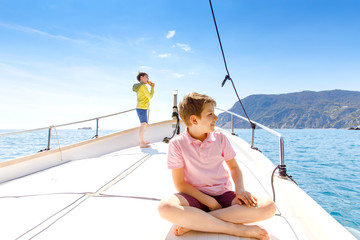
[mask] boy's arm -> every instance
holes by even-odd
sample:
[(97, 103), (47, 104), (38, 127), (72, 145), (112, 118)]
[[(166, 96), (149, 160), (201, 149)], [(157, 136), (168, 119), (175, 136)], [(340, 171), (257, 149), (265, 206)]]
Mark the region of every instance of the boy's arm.
[(246, 191), (244, 185), (242, 172), (237, 163), (235, 159), (233, 159), (226, 161), (226, 162), (230, 170), (231, 175), (235, 185), (235, 191), (236, 195), (237, 203), (241, 205), (244, 203), (249, 207), (253, 206), (253, 207), (257, 206), (257, 198), (250, 193)]
[(154, 88), (152, 85), (149, 93), (149, 91), (145, 84), (144, 84), (141, 89), (142, 94), (148, 99), (151, 99), (153, 97), (154, 93)]
[(213, 198), (212, 197), (205, 194), (200, 191), (193, 186), (189, 184), (184, 181), (184, 171), (183, 167), (178, 169), (172, 169), (172, 174), (173, 180), (175, 187), (180, 193), (184, 193), (189, 195), (195, 198), (203, 204), (207, 206), (211, 211), (222, 208), (221, 207), (221, 205)]
[(152, 98), (154, 94), (154, 82), (152, 86), (151, 84), (150, 97), (151, 98)]
[(147, 85), (143, 85), (139, 90), (141, 91), (141, 95), (146, 97), (147, 99), (151, 99), (153, 97), (154, 93), (154, 89), (155, 88), (151, 87), (151, 91), (149, 92), (147, 87), (145, 86)]

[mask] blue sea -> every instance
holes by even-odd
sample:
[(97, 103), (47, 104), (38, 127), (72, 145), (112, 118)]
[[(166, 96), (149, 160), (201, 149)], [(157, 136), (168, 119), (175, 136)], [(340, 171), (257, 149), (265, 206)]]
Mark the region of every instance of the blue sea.
[[(285, 142), (285, 163), (287, 167), (287, 173), (291, 175), (301, 188), (306, 192), (339, 222), (343, 225), (360, 231), (360, 131), (328, 129), (280, 129), (276, 130), (283, 135)], [(48, 130), (43, 131), (33, 132), (3, 137), (0, 137), (0, 161), (4, 161), (18, 157), (35, 153), (47, 147)], [(72, 129), (70, 130), (60, 129), (56, 131), (52, 129), (51, 148), (58, 148), (58, 142), (63, 146), (86, 140), (93, 138), (96, 134), (94, 130), (86, 130)], [(255, 135), (255, 147), (259, 148), (275, 165), (279, 164), (278, 138), (263, 130), (257, 129)], [(237, 135), (250, 143), (251, 139), (251, 130), (243, 129), (239, 129), (235, 131)], [(99, 136), (107, 135), (117, 130), (99, 130)], [(0, 130), (0, 133), (9, 132), (9, 130)]]
[[(301, 188), (308, 194), (339, 222), (343, 225), (360, 231), (360, 131), (332, 129), (278, 129), (277, 131), (283, 135), (285, 142), (285, 161), (288, 175), (291, 175)], [(280, 164), (279, 155), (279, 142), (278, 138), (264, 130), (259, 129), (255, 131), (255, 146), (276, 165)], [(235, 130), (238, 136), (251, 143), (251, 130)]]

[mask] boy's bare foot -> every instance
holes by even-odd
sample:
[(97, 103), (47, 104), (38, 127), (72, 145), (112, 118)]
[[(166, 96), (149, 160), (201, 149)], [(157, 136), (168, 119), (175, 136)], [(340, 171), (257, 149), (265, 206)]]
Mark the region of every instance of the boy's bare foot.
[(256, 225), (249, 225), (235, 224), (237, 229), (234, 233), (236, 234), (233, 234), (240, 237), (244, 237), (255, 238), (261, 240), (269, 240), (270, 238), (270, 237), (266, 230)]
[(181, 236), (186, 233), (192, 230), (190, 229), (184, 228), (180, 226), (176, 226), (178, 227), (176, 228), (174, 234), (177, 236)]
[[(253, 238), (261, 240), (268, 240), (270, 239), (269, 235), (266, 230), (258, 226), (254, 225), (250, 225), (234, 224), (235, 228), (234, 229), (233, 235), (240, 237), (246, 237)], [(184, 228), (180, 226), (177, 226), (174, 232), (175, 236), (181, 236), (190, 231), (192, 230), (190, 229)]]
[(151, 145), (145, 144), (140, 144), (140, 148), (149, 148), (150, 146)]
[[(233, 235), (241, 237), (246, 237), (258, 239), (263, 240), (269, 240), (270, 238), (266, 230), (256, 225), (249, 225), (235, 224), (235, 230), (233, 234)], [(180, 226), (177, 226), (174, 232), (175, 236), (181, 236), (186, 233), (192, 230), (190, 229), (184, 228)]]

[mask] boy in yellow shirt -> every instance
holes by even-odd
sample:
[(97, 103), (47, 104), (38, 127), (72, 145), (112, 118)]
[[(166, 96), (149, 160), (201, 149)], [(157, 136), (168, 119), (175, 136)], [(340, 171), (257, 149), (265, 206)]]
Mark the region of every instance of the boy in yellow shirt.
[[(148, 74), (144, 72), (139, 72), (138, 76), (137, 74), (137, 80), (140, 82), (133, 85), (133, 91), (137, 93), (137, 105), (136, 110), (141, 124), (139, 133), (140, 147), (142, 148), (146, 148), (150, 147), (149, 142), (144, 141), (144, 134), (148, 121), (147, 116), (150, 103), (150, 99), (153, 97), (155, 84), (149, 80)], [(150, 93), (147, 88), (146, 84), (149, 84), (151, 87)]]

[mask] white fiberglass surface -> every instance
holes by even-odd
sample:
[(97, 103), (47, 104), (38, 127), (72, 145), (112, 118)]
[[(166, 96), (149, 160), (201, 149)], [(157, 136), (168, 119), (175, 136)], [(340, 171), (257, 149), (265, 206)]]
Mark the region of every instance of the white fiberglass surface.
[[(170, 239), (174, 237), (171, 224), (161, 219), (157, 212), (157, 206), (160, 199), (176, 192), (171, 179), (171, 171), (166, 168), (166, 157), (168, 145), (160, 142), (151, 145), (151, 148), (143, 149), (136, 147), (114, 152), (100, 157), (74, 161), (22, 178), (0, 185), (0, 197), (8, 196), (35, 195), (26, 197), (12, 198), (0, 198), (0, 225), (6, 229), (0, 235), (2, 240), (7, 235), (12, 239), (20, 236), (30, 230), (22, 239), (27, 239), (35, 235), (37, 239)], [(259, 223), (267, 229), (273, 239), (294, 239), (291, 229), (282, 217), (277, 216), (269, 220)], [(244, 167), (243, 169), (248, 188), (252, 191), (266, 195), (265, 191), (249, 170)], [(233, 239), (227, 235), (198, 233), (193, 232), (177, 239)], [(7, 216), (12, 216), (9, 221)], [(244, 165), (239, 161), (240, 166)]]
[(155, 198), (160, 199), (168, 195), (172, 194), (176, 192), (176, 190), (173, 185), (172, 180), (171, 171), (167, 167), (167, 151), (168, 145), (163, 143), (157, 143), (153, 144), (151, 148), (144, 149), (140, 150), (144, 153), (149, 154), (149, 158), (132, 172), (132, 173), (125, 177), (120, 181), (104, 192), (103, 194), (115, 195), (134, 196), (140, 197)]
[(50, 195), (34, 196), (15, 198), (0, 198), (0, 224), (1, 228), (0, 235), (0, 239), (16, 239), (41, 223), (58, 212), (75, 202), (83, 195), (71, 194), (73, 195)]
[(93, 158), (73, 161), (36, 173), (8, 182), (4, 183), (0, 185), (0, 196), (13, 195), (42, 194), (45, 193), (57, 193), (80, 192), (95, 192), (105, 184), (121, 173), (139, 159), (146, 156), (146, 154), (140, 151), (128, 149), (123, 151), (111, 153), (97, 158)]

